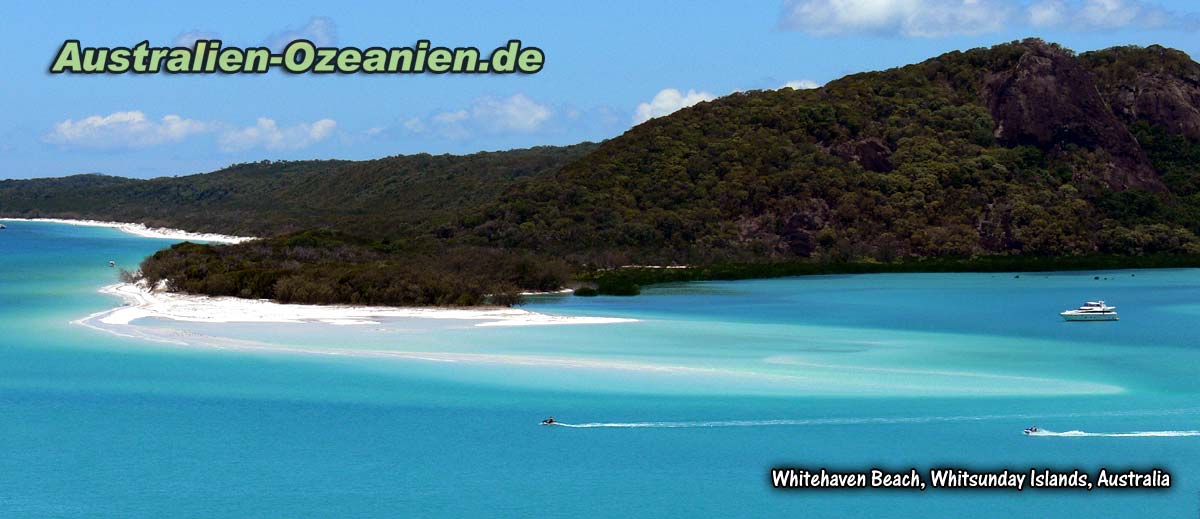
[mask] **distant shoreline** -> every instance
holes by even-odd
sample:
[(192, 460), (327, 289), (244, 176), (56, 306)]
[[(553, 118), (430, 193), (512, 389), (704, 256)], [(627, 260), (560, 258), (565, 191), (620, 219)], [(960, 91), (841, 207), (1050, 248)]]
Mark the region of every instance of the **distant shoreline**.
[(874, 262), (832, 262), (802, 261), (771, 263), (730, 263), (682, 268), (630, 267), (597, 271), (580, 276), (580, 281), (595, 283), (599, 295), (637, 295), (643, 287), (657, 284), (702, 281), (724, 281), (819, 275), (910, 273), (1006, 273), (1018, 276), (1023, 273), (1178, 268), (1200, 268), (1200, 254), (1158, 254), (1138, 256), (1123, 256), (1107, 254), (1095, 254), (1087, 256), (1054, 257), (1044, 256), (984, 256), (973, 258), (930, 258), (905, 260), (888, 263)]
[(142, 237), (157, 239), (190, 240), (217, 243), (234, 244), (257, 239), (256, 237), (235, 236), (212, 233), (198, 233), (170, 228), (154, 228), (139, 223), (117, 222), (93, 220), (66, 219), (54, 218), (0, 218), (0, 222), (37, 222), (54, 223), (78, 226), (114, 228), (124, 232)]

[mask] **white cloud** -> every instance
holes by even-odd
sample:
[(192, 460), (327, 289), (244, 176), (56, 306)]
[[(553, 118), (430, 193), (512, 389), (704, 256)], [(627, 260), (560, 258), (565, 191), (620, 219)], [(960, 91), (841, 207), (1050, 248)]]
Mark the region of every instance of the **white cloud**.
[(43, 138), (48, 142), (62, 145), (95, 148), (141, 148), (179, 142), (190, 136), (214, 129), (211, 124), (184, 118), (177, 115), (166, 115), (157, 121), (149, 120), (142, 111), (113, 112), (108, 115), (94, 115), (78, 120), (69, 119), (56, 124), (53, 130)]
[(1027, 7), (1029, 22), (1034, 26), (1038, 27), (1053, 26), (1061, 24), (1066, 18), (1066, 7), (1063, 2), (1056, 0), (1045, 0), (1047, 1), (1036, 2)]
[(804, 79), (802, 80), (797, 80), (789, 81), (783, 85), (786, 88), (790, 88), (798, 90), (811, 89), (819, 88), (821, 85), (815, 81)]
[(426, 126), (420, 117), (411, 117), (403, 122), (404, 129), (412, 133), (422, 133), (426, 131)]
[(505, 98), (485, 97), (474, 100), (469, 108), (439, 112), (427, 117), (412, 117), (402, 123), (404, 130), (413, 134), (433, 134), (452, 139), (465, 139), (477, 134), (509, 134), (520, 133), (527, 134), (539, 132), (552, 119), (554, 112), (549, 106), (537, 102), (522, 94), (516, 94)]
[(1200, 20), (1195, 13), (1177, 13), (1148, 2), (1137, 0), (1036, 0), (1027, 7), (1028, 22), (1035, 27), (1056, 27), (1078, 31), (1110, 30), (1128, 27), (1188, 30), (1200, 27)]
[[(284, 49), (290, 42), (300, 39), (307, 39), (319, 46), (335, 46), (337, 42), (337, 30), (336, 23), (329, 17), (313, 17), (305, 25), (295, 28), (288, 28), (270, 35), (264, 40), (263, 45), (277, 51)], [(206, 39), (206, 40), (221, 39), (220, 35), (214, 32), (195, 29), (178, 34), (174, 41), (174, 46), (193, 47), (197, 40)]]
[(308, 39), (318, 46), (334, 46), (337, 42), (337, 28), (333, 20), (327, 17), (313, 17), (304, 26), (294, 29), (286, 29), (267, 38), (265, 45), (274, 50), (279, 51), (286, 47), (290, 42), (301, 39)]
[(182, 33), (175, 38), (173, 46), (193, 48), (197, 40), (209, 40), (220, 39), (220, 36), (216, 33), (197, 30), (193, 30)]
[(272, 118), (260, 117), (254, 126), (227, 129), (217, 141), (222, 151), (233, 152), (259, 148), (270, 150), (292, 150), (307, 147), (329, 137), (337, 125), (336, 121), (329, 119), (323, 119), (310, 123), (301, 123), (281, 129)]
[(685, 94), (675, 88), (666, 88), (657, 93), (650, 102), (641, 103), (637, 106), (633, 119), (635, 125), (640, 124), (650, 119), (670, 114), (680, 109), (692, 106), (698, 103), (715, 99), (713, 95), (704, 91), (690, 90)]
[(529, 133), (538, 130), (551, 117), (552, 111), (546, 106), (535, 102), (521, 93), (510, 97), (498, 99), (487, 97), (477, 100), (472, 107), (472, 117), (488, 129), (495, 132), (510, 132)]
[(1136, 2), (1127, 2), (1120, 0), (1089, 0), (1084, 2), (1079, 7), (1076, 17), (1091, 27), (1119, 27), (1128, 25), (1140, 17), (1148, 14), (1153, 18), (1158, 18), (1152, 13), (1143, 13), (1143, 6)]
[(457, 110), (455, 111), (443, 112), (435, 114), (430, 118), (430, 124), (426, 125), (419, 121), (410, 126), (406, 123), (406, 127), (415, 128), (417, 132), (422, 133), (427, 131), (431, 126), (440, 136), (452, 139), (464, 139), (470, 137), (472, 133), (468, 128), (467, 122), (471, 115), (465, 110)]
[(1000, 31), (1011, 10), (1008, 4), (995, 0), (787, 0), (785, 4), (781, 24), (784, 28), (793, 29), (820, 36), (837, 36), (851, 34), (871, 34), (913, 37), (935, 37), (965, 34), (969, 35)]
[(468, 119), (471, 115), (465, 110), (457, 110), (459, 111), (445, 112), (435, 114), (432, 118), (434, 123), (446, 125), (447, 124), (454, 124), (459, 123)]
[(994, 0), (786, 0), (780, 22), (781, 27), (820, 36), (838, 36), (858, 34), (909, 37), (938, 37), (992, 33), (1010, 29), (1054, 27), (1078, 31), (1097, 31), (1131, 27), (1188, 30), (1200, 28), (1200, 16), (1194, 13), (1178, 13), (1167, 10), (1148, 0), (1028, 0), (1021, 2)]

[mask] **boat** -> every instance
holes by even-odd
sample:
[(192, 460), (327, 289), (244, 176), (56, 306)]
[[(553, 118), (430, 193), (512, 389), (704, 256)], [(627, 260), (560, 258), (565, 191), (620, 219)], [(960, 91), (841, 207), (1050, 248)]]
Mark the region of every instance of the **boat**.
[(6, 225), (2, 224), (0, 224), (0, 230), (7, 229)]
[(1035, 425), (1024, 429), (1024, 434), (1029, 435), (1039, 432), (1039, 428)]
[(112, 260), (111, 259), (108, 263), (109, 268), (117, 266), (116, 265), (116, 262)]
[(542, 421), (541, 424), (546, 426), (555, 425), (557, 424), (556, 420), (552, 416)]
[(1095, 302), (1088, 302), (1076, 309), (1062, 312), (1059, 314), (1067, 321), (1114, 321), (1118, 320), (1118, 315), (1116, 311), (1116, 307), (1106, 305), (1104, 301), (1097, 301)]

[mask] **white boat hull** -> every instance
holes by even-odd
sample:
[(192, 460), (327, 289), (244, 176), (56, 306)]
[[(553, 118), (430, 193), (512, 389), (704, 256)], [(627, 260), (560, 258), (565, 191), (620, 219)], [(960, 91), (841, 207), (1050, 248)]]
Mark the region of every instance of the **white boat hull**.
[(1119, 320), (1117, 313), (1062, 313), (1061, 316), (1067, 321), (1115, 321)]

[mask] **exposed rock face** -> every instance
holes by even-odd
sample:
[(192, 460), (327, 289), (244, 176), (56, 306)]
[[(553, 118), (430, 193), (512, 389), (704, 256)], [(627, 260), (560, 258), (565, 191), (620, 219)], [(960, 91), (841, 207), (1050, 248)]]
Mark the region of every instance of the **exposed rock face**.
[(981, 248), (990, 252), (999, 252), (1011, 249), (1015, 242), (1012, 232), (1012, 222), (1011, 207), (1006, 204), (998, 205), (994, 202), (988, 204), (981, 213), (976, 229), (979, 235)]
[(1082, 54), (1082, 60), (1100, 80), (1100, 92), (1115, 114), (1128, 124), (1141, 120), (1175, 134), (1184, 136), (1194, 141), (1200, 141), (1200, 66), (1183, 52), (1154, 45), (1146, 48), (1123, 47)]
[(1010, 68), (993, 71), (984, 78), (983, 99), (995, 122), (995, 138), (1005, 145), (1032, 145), (1052, 154), (1061, 153), (1066, 146), (1073, 145), (1090, 150), (1105, 150), (1111, 158), (1105, 171), (1076, 173), (1097, 174), (1113, 189), (1137, 187), (1158, 191), (1166, 190), (1135, 138), (1104, 101), (1090, 72), (1073, 56), (1061, 49), (1036, 40), (1027, 40), (1021, 44), (1028, 50)]
[(847, 143), (834, 147), (832, 151), (834, 155), (849, 161), (855, 161), (866, 170), (876, 172), (891, 172), (894, 168), (889, 158), (892, 151), (879, 138), (871, 138)]

